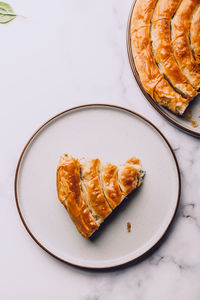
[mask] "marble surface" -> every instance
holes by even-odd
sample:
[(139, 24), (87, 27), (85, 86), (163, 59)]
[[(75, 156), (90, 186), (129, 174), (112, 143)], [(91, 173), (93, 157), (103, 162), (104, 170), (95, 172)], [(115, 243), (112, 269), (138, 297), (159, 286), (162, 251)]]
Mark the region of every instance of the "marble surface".
[[(199, 139), (189, 136), (168, 124), (150, 105), (143, 96), (136, 83), (130, 69), (126, 48), (126, 24), (132, 1), (109, 0), (76, 0), (38, 1), (12, 0), (12, 6), (17, 13), (26, 17), (20, 17), (8, 24), (0, 25), (1, 47), (1, 70), (0, 74), (1, 90), (0, 130), (1, 146), (1, 154), (0, 197), (1, 201), (0, 220), (1, 253), (0, 258), (0, 299), (8, 300), (57, 299), (62, 300), (66, 299), (101, 300), (115, 299), (164, 300), (200, 300), (200, 294), (200, 191), (199, 178), (200, 160)], [(27, 140), (42, 123), (57, 113), (76, 105), (95, 102), (115, 104), (132, 109), (150, 119), (166, 136), (174, 149), (179, 163), (182, 179), (182, 192), (178, 213), (167, 237), (157, 250), (141, 262), (119, 270), (98, 272), (81, 270), (60, 262), (46, 253), (32, 240), (22, 224), (16, 208), (14, 194), (14, 175), (19, 156)]]

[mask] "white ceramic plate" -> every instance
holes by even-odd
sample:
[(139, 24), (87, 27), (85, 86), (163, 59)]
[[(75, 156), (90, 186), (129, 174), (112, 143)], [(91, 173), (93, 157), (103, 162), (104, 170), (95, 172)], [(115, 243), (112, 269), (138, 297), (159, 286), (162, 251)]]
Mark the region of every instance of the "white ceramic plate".
[[(152, 248), (163, 236), (173, 219), (178, 203), (180, 191), (180, 178), (177, 163), (171, 148), (160, 132), (149, 122), (133, 112), (112, 106), (100, 105), (91, 105), (77, 108), (61, 113), (43, 125), (34, 135), (26, 146), (20, 158), (16, 173), (15, 184), (16, 199), (19, 212), (23, 222), (30, 234), (41, 247), (54, 256), (66, 262), (79, 266), (91, 268), (106, 268), (121, 265), (138, 258)], [(86, 240), (78, 233), (67, 212), (57, 198), (56, 185), (56, 169), (59, 158), (62, 153), (68, 153), (76, 157), (100, 158), (101, 160), (116, 163), (122, 163), (132, 156), (140, 157), (146, 174), (143, 184), (139, 190), (129, 197), (126, 201), (100, 230), (95, 239), (91, 240)], [(127, 232), (127, 221), (132, 223), (132, 232)]]
[[(128, 21), (127, 30), (127, 45), (128, 55), (131, 67), (136, 80), (141, 90), (145, 97), (156, 110), (166, 119), (173, 125), (174, 125), (185, 132), (200, 138), (200, 95), (197, 96), (190, 104), (183, 116), (179, 116), (174, 114), (165, 108), (161, 106), (155, 101), (153, 99), (145, 90), (140, 80), (140, 78), (135, 65), (132, 53), (131, 44), (131, 37), (130, 33), (131, 21), (133, 11), (136, 1), (134, 1), (134, 2), (131, 9)], [(188, 116), (187, 118), (188, 113), (192, 115), (191, 119), (196, 122), (197, 127), (193, 127), (191, 120), (188, 120)]]

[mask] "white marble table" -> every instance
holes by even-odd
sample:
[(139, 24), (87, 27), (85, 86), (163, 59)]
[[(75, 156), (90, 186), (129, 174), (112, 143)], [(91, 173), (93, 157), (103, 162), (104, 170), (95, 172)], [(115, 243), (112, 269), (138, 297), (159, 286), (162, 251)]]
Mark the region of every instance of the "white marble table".
[[(47, 0), (12, 0), (11, 4), (16, 12), (27, 18), (20, 17), (8, 24), (0, 25), (1, 47), (1, 70), (0, 74), (1, 90), (0, 130), (1, 144), (1, 154), (0, 197), (1, 201), (0, 220), (1, 253), (0, 258), (0, 299), (5, 300), (65, 299), (102, 300), (112, 299), (167, 300), (200, 300), (200, 183), (200, 155), (199, 140), (183, 133), (168, 124), (147, 102), (135, 82), (129, 64), (126, 48), (126, 24), (132, 1), (109, 0)], [(182, 194), (177, 215), (167, 239), (153, 254), (141, 262), (121, 270), (102, 272), (93, 272), (81, 270), (60, 262), (46, 253), (32, 240), (22, 224), (16, 208), (14, 194), (14, 180), (15, 170), (20, 153), (29, 137), (43, 122), (57, 113), (73, 106), (94, 102), (120, 105), (136, 111), (152, 121), (167, 137), (175, 151), (180, 167), (182, 178)]]

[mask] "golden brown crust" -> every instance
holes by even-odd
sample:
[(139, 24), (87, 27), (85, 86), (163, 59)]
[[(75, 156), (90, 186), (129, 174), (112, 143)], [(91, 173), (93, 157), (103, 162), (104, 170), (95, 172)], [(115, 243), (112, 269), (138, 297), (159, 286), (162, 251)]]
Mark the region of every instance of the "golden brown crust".
[(200, 0), (183, 0), (180, 5), (172, 21), (172, 39), (175, 58), (178, 63), (180, 67), (191, 83), (197, 90), (200, 86), (200, 67), (194, 59), (191, 50), (189, 40), (189, 34), (191, 23), (192, 16), (200, 2)]
[(180, 4), (180, 0), (159, 0), (155, 8), (153, 15), (152, 22), (151, 35), (153, 43), (153, 51), (155, 59), (162, 73), (166, 76), (173, 86), (179, 93), (183, 94), (190, 99), (194, 98), (197, 94), (197, 92), (192, 86), (189, 82), (187, 78), (177, 64), (175, 58), (173, 54), (173, 50), (171, 42), (171, 32), (170, 25), (171, 19)]
[(150, 35), (150, 24), (153, 11), (157, 0), (137, 0), (133, 13), (131, 23), (131, 31), (132, 51), (136, 67), (142, 83), (144, 88), (151, 96), (154, 99), (161, 105), (166, 107), (172, 111), (172, 112), (182, 114), (188, 105), (188, 99), (183, 98), (181, 95), (176, 92), (164, 78), (156, 64), (152, 53)]
[(84, 184), (85, 198), (87, 205), (92, 212), (95, 217), (100, 223), (104, 221), (104, 220), (112, 211), (110, 207), (107, 202), (102, 189), (100, 180), (99, 176), (100, 170), (100, 160), (98, 159), (91, 159), (81, 164), (81, 174), (83, 181)]
[(139, 159), (136, 157), (132, 157), (126, 161), (126, 164), (137, 165), (141, 165), (141, 163), (140, 159)]
[(140, 174), (139, 170), (135, 168), (136, 167), (130, 165), (126, 165), (119, 173), (119, 178), (120, 186), (125, 196), (132, 192), (135, 188), (139, 187), (139, 186), (141, 182), (140, 178)]
[(61, 202), (66, 208), (71, 218), (75, 224), (79, 232), (86, 238), (92, 235), (93, 232), (97, 230), (99, 226), (94, 219), (88, 209), (83, 199), (81, 191), (80, 180), (80, 165), (79, 161), (66, 155), (62, 160), (57, 169), (57, 189), (58, 197)]
[(195, 58), (197, 63), (200, 64), (200, 4), (199, 4), (196, 10), (196, 11), (193, 16), (191, 23), (190, 35), (191, 41), (191, 45), (193, 52)]
[(118, 181), (118, 167), (112, 164), (108, 163), (102, 168), (102, 181), (105, 195), (109, 203), (111, 208), (113, 209), (120, 204), (124, 197), (123, 193), (121, 191)]
[(135, 189), (141, 185), (142, 179), (142, 173), (140, 160), (134, 157), (133, 157), (126, 161), (126, 162), (124, 165), (120, 166), (118, 174), (118, 178), (120, 186), (121, 189), (124, 195), (125, 196), (132, 192)]

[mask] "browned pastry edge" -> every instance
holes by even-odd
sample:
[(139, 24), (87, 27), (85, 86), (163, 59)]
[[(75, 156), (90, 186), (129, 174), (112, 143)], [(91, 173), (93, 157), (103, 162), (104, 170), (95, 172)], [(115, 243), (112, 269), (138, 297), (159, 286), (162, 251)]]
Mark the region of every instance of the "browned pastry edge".
[(139, 187), (141, 183), (141, 175), (138, 169), (136, 168), (131, 164), (125, 164), (120, 170), (118, 176), (120, 187), (123, 192), (125, 196), (132, 192), (135, 188)]
[(190, 100), (195, 97), (198, 93), (192, 86), (189, 82), (187, 78), (179, 67), (175, 59), (171, 42), (171, 19), (180, 5), (181, 0), (159, 0), (156, 5), (153, 13), (151, 30), (152, 48), (153, 54), (157, 64), (161, 72), (166, 76), (168, 80), (176, 91), (182, 95)]
[(189, 34), (191, 23), (192, 17), (196, 9), (200, 2), (200, 0), (183, 0), (180, 5), (172, 21), (172, 41), (174, 53), (176, 60), (180, 67), (191, 83), (194, 87), (194, 88), (198, 90), (200, 86), (200, 67), (197, 63), (194, 58), (191, 50), (189, 38)]
[(102, 168), (101, 174), (102, 183), (105, 195), (109, 204), (112, 209), (116, 209), (114, 208), (119, 205), (124, 198), (124, 196), (120, 188), (118, 181), (118, 167), (110, 163), (106, 163)]
[(80, 183), (80, 165), (79, 161), (65, 154), (62, 158), (60, 163), (57, 169), (57, 189), (58, 197), (61, 202), (66, 208), (72, 220), (76, 226), (78, 231), (83, 235), (83, 237), (87, 238), (93, 234), (93, 232), (97, 230), (99, 226), (94, 219), (86, 205), (82, 195)]
[(191, 21), (190, 36), (191, 47), (193, 52), (193, 54), (197, 63), (200, 64), (200, 4), (199, 4), (195, 12)]
[(82, 162), (81, 163), (81, 176), (85, 202), (95, 218), (99, 223), (99, 224), (103, 222), (104, 220), (112, 211), (104, 195), (103, 190), (101, 184), (99, 173), (100, 173), (100, 160), (98, 159), (92, 159), (90, 160), (86, 160)]

